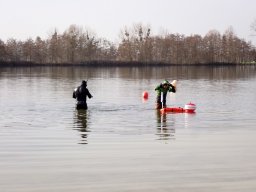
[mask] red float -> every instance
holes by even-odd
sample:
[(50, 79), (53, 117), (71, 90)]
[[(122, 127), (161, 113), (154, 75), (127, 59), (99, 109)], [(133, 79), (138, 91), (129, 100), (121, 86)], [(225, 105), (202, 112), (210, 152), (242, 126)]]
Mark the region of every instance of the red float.
[(148, 99), (148, 95), (149, 96), (147, 91), (144, 91), (142, 95), (142, 96), (144, 99)]
[(161, 112), (164, 113), (169, 113), (167, 112), (176, 113), (195, 113), (196, 107), (196, 105), (190, 102), (191, 103), (186, 104), (184, 108), (178, 107), (169, 107), (160, 109)]

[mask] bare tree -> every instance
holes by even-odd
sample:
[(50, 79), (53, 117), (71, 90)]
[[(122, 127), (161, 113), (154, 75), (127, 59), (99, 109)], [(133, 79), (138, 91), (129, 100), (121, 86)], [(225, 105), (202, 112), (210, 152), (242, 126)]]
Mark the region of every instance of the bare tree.
[(50, 38), (47, 42), (48, 46), (48, 59), (50, 63), (58, 63), (59, 59), (59, 36), (56, 29), (55, 30), (53, 34), (52, 34)]
[(8, 39), (6, 43), (7, 60), (8, 61), (13, 61), (15, 62), (22, 61), (22, 49), (23, 43), (20, 41), (14, 40), (16, 39), (10, 38), (12, 39)]
[(5, 61), (7, 56), (7, 53), (5, 48), (5, 44), (0, 38), (0, 61)]
[(204, 48), (205, 56), (205, 62), (208, 63), (214, 63), (218, 62), (221, 54), (220, 49), (221, 51), (221, 35), (218, 31), (214, 30), (212, 30), (208, 32), (204, 38), (204, 44), (205, 50)]
[(94, 36), (90, 37), (88, 33), (87, 36), (87, 40), (88, 40), (86, 53), (89, 61), (94, 60), (92, 59), (96, 59), (96, 55), (98, 47), (98, 44), (99, 42)]
[(121, 30), (120, 34), (121, 42), (118, 47), (118, 60), (125, 61), (133, 61), (132, 46), (132, 42), (130, 37), (130, 33), (127, 28), (126, 26), (124, 30)]
[(256, 33), (256, 20), (255, 18), (251, 25), (251, 30)]
[(33, 62), (42, 64), (47, 62), (47, 47), (46, 42), (41, 39), (40, 37), (36, 37), (36, 39), (34, 43), (33, 58)]
[(22, 51), (23, 49), (23, 60), (26, 61), (31, 62), (32, 60), (32, 56), (34, 47), (34, 43), (32, 39), (30, 38), (26, 40), (23, 44)]
[(125, 60), (131, 61), (135, 61), (148, 62), (152, 61), (152, 52), (153, 48), (152, 44), (152, 40), (150, 36), (151, 34), (151, 28), (148, 26), (143, 26), (143, 25), (139, 23), (140, 24), (134, 24), (131, 28), (125, 27), (125, 29), (121, 31), (120, 38), (121, 36), (121, 42), (119, 45), (118, 50), (120, 55), (119, 56)]
[(112, 43), (109, 41), (105, 39), (100, 39), (99, 42), (97, 52), (97, 60), (108, 61), (114, 61), (116, 59), (117, 51), (116, 46)]
[(77, 26), (76, 25), (72, 25), (64, 32), (63, 37), (64, 42), (65, 40), (65, 47), (67, 59), (67, 62), (72, 63), (74, 63), (76, 59), (76, 53), (78, 41), (81, 29)]
[[(237, 37), (231, 27), (226, 30), (222, 36), (217, 30), (211, 30), (203, 37), (199, 35), (193, 35), (187, 36), (180, 34), (170, 34), (167, 32), (161, 35), (152, 35), (152, 29), (148, 26), (140, 24), (134, 24), (131, 28), (125, 27), (120, 34), (120, 43), (116, 45), (105, 39), (98, 39), (95, 33), (76, 25), (72, 25), (61, 34), (56, 30), (46, 39), (42, 39), (38, 37), (34, 40), (30, 38), (23, 42), (12, 38), (4, 42), (0, 40), (0, 61), (11, 61), (18, 62), (27, 61), (37, 63), (77, 63), (95, 61), (119, 61), (132, 62), (137, 61), (145, 63), (160, 62), (164, 63), (183, 64), (210, 63), (222, 62), (223, 63), (238, 63), (252, 61), (256, 59), (255, 52), (255, 47), (249, 42)], [(252, 29), (256, 30), (256, 20), (255, 22)]]

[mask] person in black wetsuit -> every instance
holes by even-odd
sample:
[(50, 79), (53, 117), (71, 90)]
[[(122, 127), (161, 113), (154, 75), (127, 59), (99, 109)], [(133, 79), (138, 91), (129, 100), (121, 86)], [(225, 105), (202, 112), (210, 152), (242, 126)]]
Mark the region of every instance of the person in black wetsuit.
[(85, 81), (83, 80), (80, 86), (76, 88), (73, 92), (73, 98), (77, 100), (76, 108), (79, 109), (83, 109), (87, 110), (88, 109), (86, 99), (88, 98), (86, 97), (92, 98), (92, 96), (87, 88), (87, 81)]

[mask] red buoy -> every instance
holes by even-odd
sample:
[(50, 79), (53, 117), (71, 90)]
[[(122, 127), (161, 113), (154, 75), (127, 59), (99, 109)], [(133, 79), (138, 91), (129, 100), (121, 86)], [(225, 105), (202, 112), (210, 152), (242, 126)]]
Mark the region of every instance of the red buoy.
[(194, 113), (196, 109), (196, 105), (190, 102), (191, 103), (186, 104), (184, 108), (185, 110), (185, 112), (190, 113)]
[(148, 97), (149, 95), (147, 91), (144, 91), (142, 95), (143, 99), (148, 99)]

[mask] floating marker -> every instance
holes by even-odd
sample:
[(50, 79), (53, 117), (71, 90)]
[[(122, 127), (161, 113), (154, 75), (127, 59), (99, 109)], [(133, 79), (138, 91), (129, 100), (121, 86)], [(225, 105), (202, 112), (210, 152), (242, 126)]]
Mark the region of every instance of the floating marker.
[(147, 91), (144, 91), (142, 95), (143, 99), (148, 99), (148, 97), (149, 95)]
[(196, 105), (190, 102), (191, 103), (186, 104), (184, 108), (178, 107), (169, 107), (160, 109), (161, 112), (164, 113), (172, 112), (173, 113), (195, 113), (196, 107)]

